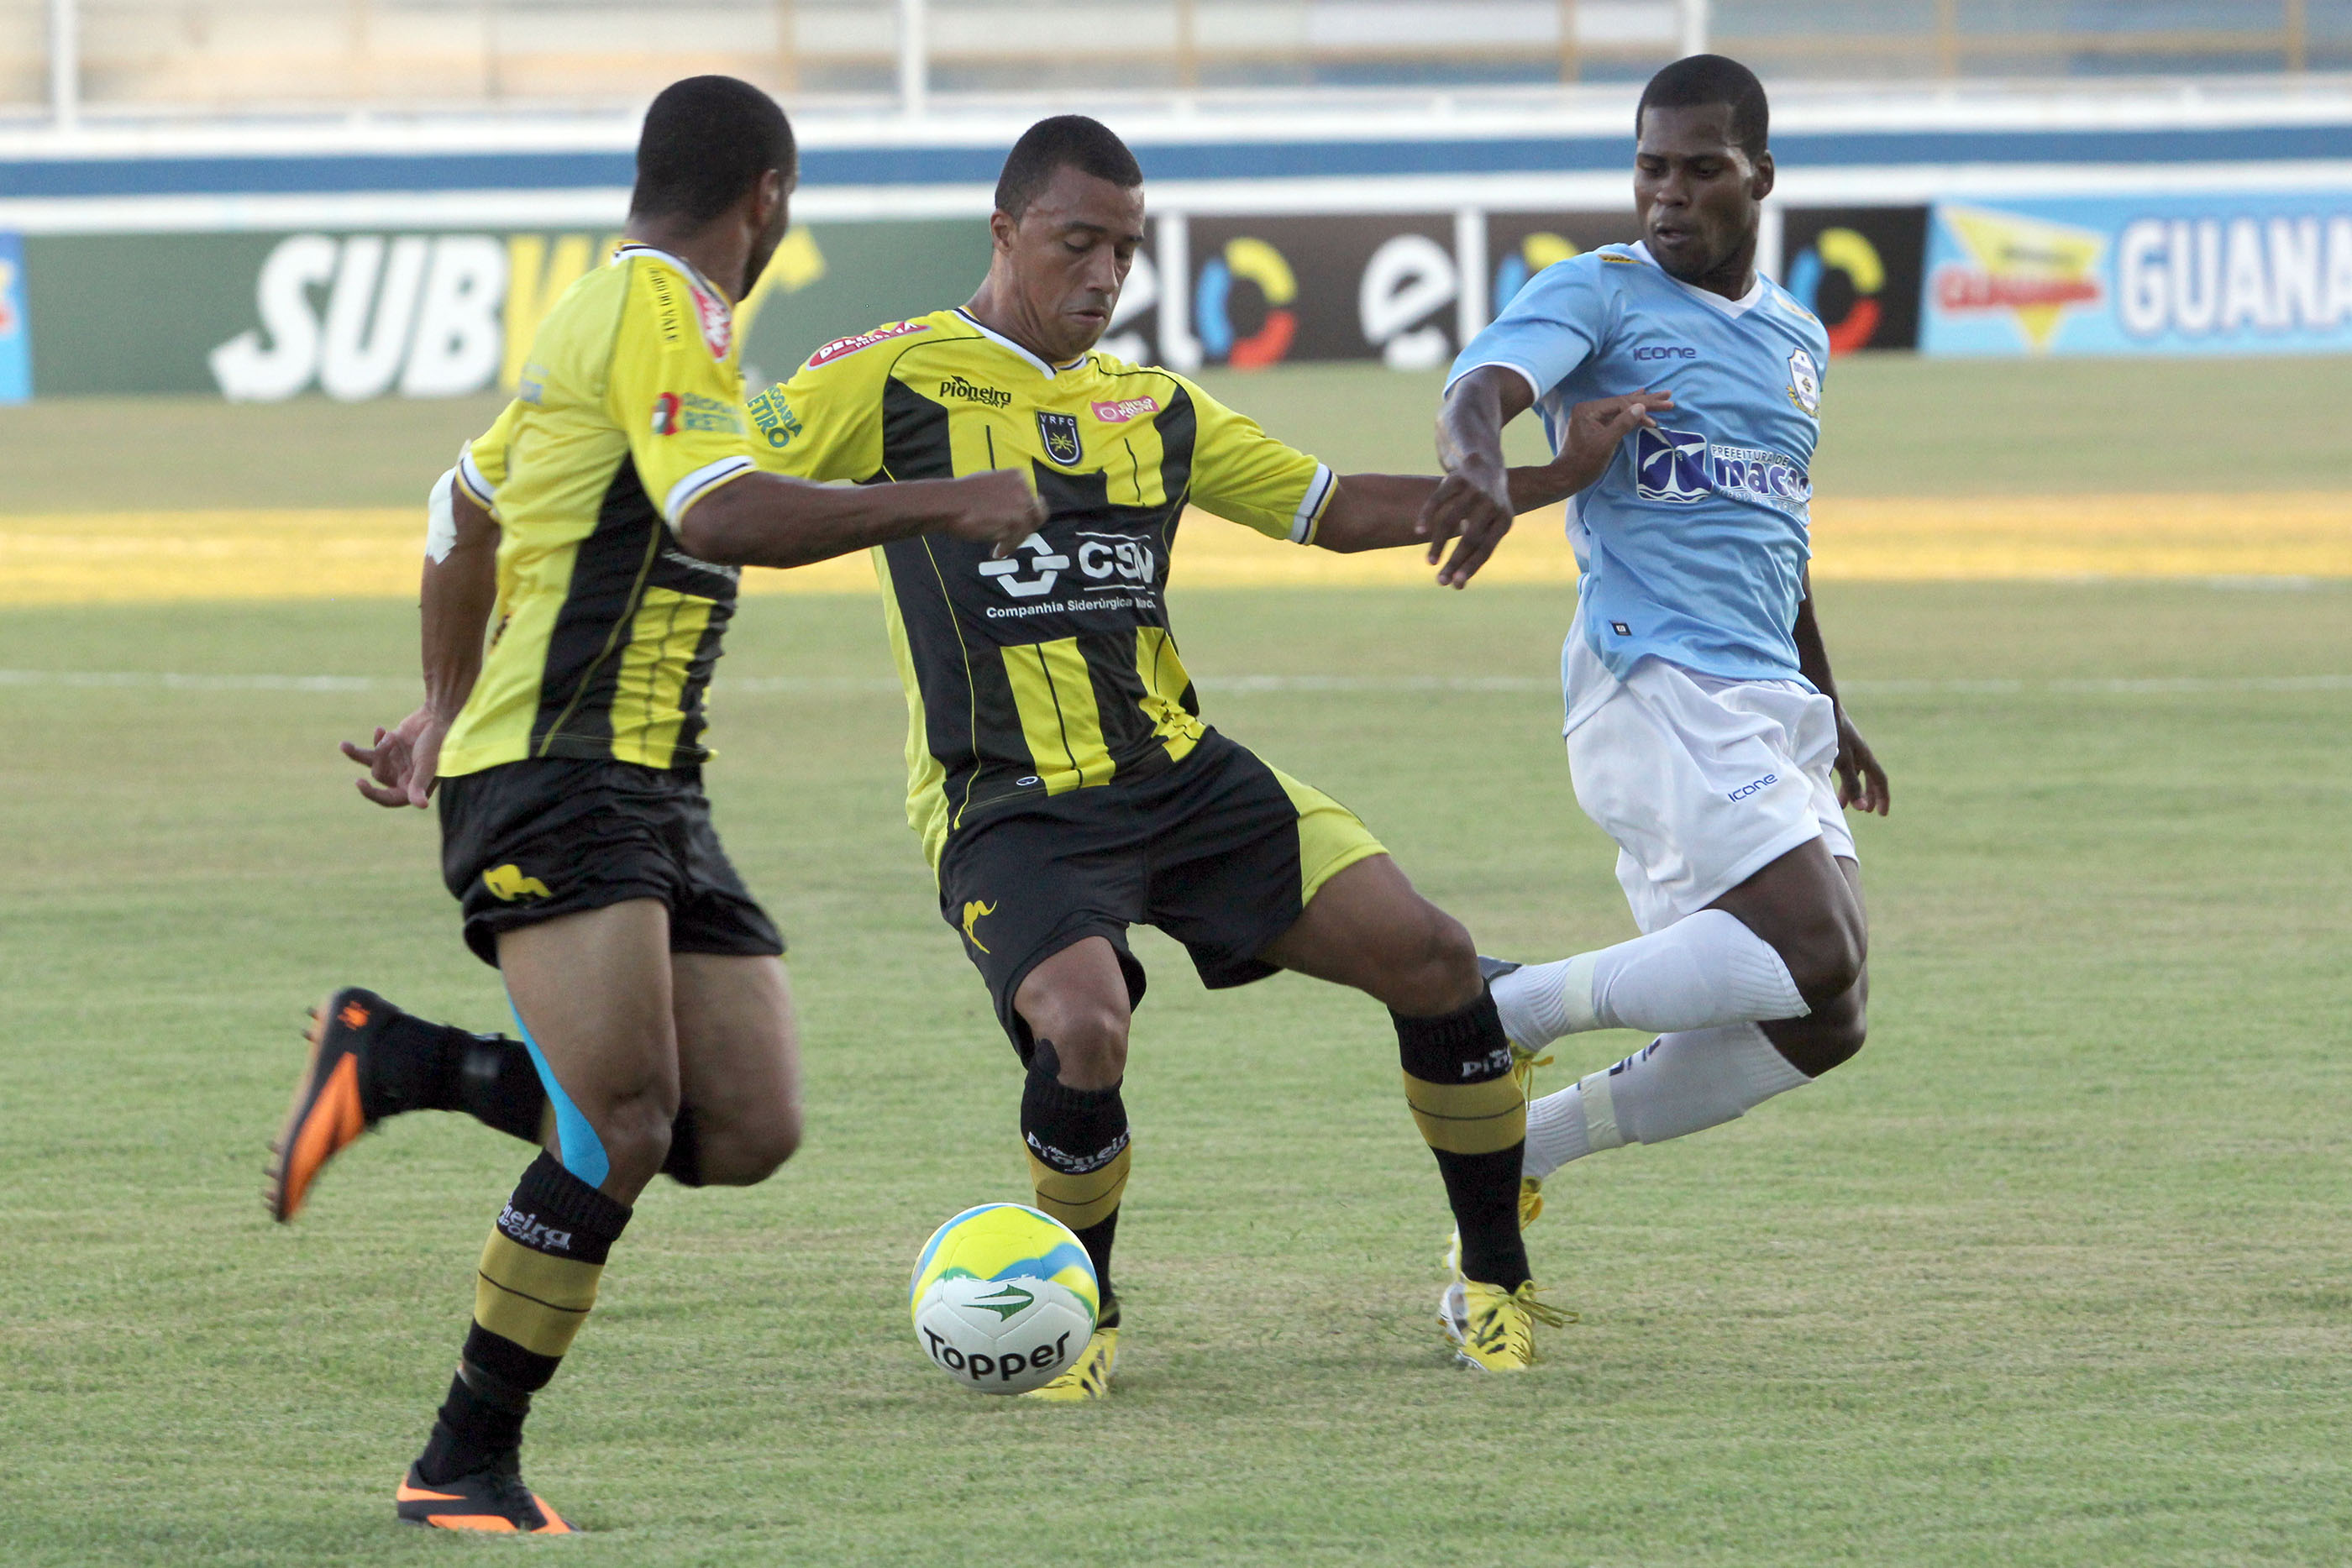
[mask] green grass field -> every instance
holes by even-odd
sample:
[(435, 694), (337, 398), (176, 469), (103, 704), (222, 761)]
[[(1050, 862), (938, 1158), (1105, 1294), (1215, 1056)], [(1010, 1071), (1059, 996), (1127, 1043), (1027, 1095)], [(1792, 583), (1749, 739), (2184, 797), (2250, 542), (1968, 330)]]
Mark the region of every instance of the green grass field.
[[(1111, 1403), (1066, 1409), (961, 1394), (925, 1364), (904, 1318), (905, 1270), (929, 1228), (964, 1204), (1026, 1190), (1013, 1125), (1019, 1076), (900, 819), (902, 720), (871, 599), (793, 596), (748, 605), (718, 690), (713, 795), (737, 862), (790, 933), (808, 1055), (809, 1145), (775, 1181), (745, 1192), (650, 1191), (528, 1447), (533, 1483), (593, 1534), (551, 1549), (580, 1563), (1885, 1564), (2341, 1563), (2352, 1532), (2352, 1182), (2344, 1153), (2352, 589), (2148, 581), (1840, 586), (1822, 608), (1853, 708), (1895, 774), (1895, 816), (1860, 828), (1874, 916), (1874, 1041), (1825, 1082), (1690, 1141), (1608, 1154), (1560, 1173), (1530, 1247), (1552, 1295), (1582, 1313), (1534, 1375), (1499, 1385), (1454, 1373), (1432, 1322), (1444, 1201), (1397, 1090), (1393, 1035), (1372, 1003), (1291, 977), (1213, 998), (1156, 934), (1129, 1084), (1139, 1144), (1120, 1256), (1130, 1325)], [(255, 1196), (310, 1000), (344, 980), (480, 1029), (504, 1021), (497, 977), (463, 951), (427, 817), (362, 805), (333, 744), (412, 706), (413, 610), (369, 601), (7, 611), (1, 625), (0, 748), (0, 1169), (9, 1264), (0, 1271), (0, 1563), (278, 1564), (445, 1561), (483, 1547), (394, 1527), (387, 1497), (447, 1378), (486, 1224), (526, 1158), (520, 1146), (447, 1115), (396, 1122), (332, 1169), (299, 1226), (272, 1228)], [(1567, 607), (1555, 590), (1185, 591), (1173, 609), (1213, 721), (1355, 807), (1490, 952), (1548, 957), (1631, 933), (1605, 841), (1574, 808), (1548, 688)], [(2263, 368), (2250, 396), (2176, 411), (2176, 439), (2116, 455), (2137, 411), (2213, 382), (2210, 367), (2066, 367), (2053, 391), (1990, 368), (1856, 365), (1858, 440), (1838, 450), (1853, 488), (2219, 488), (2239, 482), (2252, 425), (2276, 423), (2281, 486), (2340, 486), (2352, 466), (2323, 409), (2352, 379), (2344, 364)], [(154, 405), (155, 463), (67, 485), (119, 432), (120, 408), (60, 404), (0, 415), (14, 508), (404, 501), (480, 408)], [(1300, 371), (1257, 385), (1366, 453), (1422, 452), (1426, 406), (1382, 377)], [(1634, 1040), (1575, 1040), (1543, 1087), (1614, 1059)], [(1267, 689), (1239, 676), (1356, 676), (1343, 692)], [(1519, 688), (1431, 691), (1431, 679), (1501, 674)], [(363, 678), (289, 690), (254, 675)]]

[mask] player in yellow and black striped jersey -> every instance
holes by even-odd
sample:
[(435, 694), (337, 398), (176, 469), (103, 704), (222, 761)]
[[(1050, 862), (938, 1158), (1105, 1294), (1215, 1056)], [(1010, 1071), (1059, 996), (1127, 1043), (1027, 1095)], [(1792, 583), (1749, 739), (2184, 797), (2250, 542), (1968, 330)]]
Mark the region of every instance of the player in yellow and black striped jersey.
[(701, 789), (705, 694), (745, 564), (791, 565), (933, 530), (1003, 548), (1043, 518), (1024, 477), (1010, 473), (845, 493), (757, 472), (748, 444), (731, 311), (783, 235), (795, 155), (782, 111), (748, 83), (708, 76), (672, 85), (647, 111), (625, 245), (555, 303), (532, 344), (520, 394), (439, 490), (422, 591), (426, 701), (408, 720), (347, 752), (370, 769), (361, 790), (379, 804), (423, 806), (439, 783), (445, 878), (464, 906), (468, 944), (502, 971), (522, 1040), (477, 1036), (409, 1016), (365, 989), (340, 989), (316, 1013), (310, 1051), (269, 1171), (272, 1213), (291, 1219), (324, 1164), (376, 1120), (412, 1108), (463, 1109), (544, 1147), (500, 1213), (477, 1271), (473, 1326), (426, 1447), (395, 1493), (400, 1518), (441, 1528), (562, 1533), (570, 1527), (520, 1481), (522, 1420), (594, 1303), (603, 1267), (640, 1190), (660, 1171), (688, 1184), (759, 1182), (792, 1153), (798, 1127), (796, 1043), (778, 935), (727, 862)]
[[(1291, 542), (1345, 550), (1429, 543), (1416, 529), (1437, 478), (1334, 474), (1174, 373), (1095, 352), (1142, 229), (1141, 174), (1123, 143), (1093, 120), (1066, 116), (1034, 126), (1013, 152), (999, 186), (990, 276), (969, 306), (887, 324), (820, 348), (788, 382), (752, 398), (753, 448), (762, 467), (804, 478), (869, 483), (948, 476), (1017, 465), (1032, 475), (1050, 520), (1007, 559), (937, 537), (897, 540), (873, 552), (908, 707), (908, 817), (938, 873), (941, 912), (982, 974), (1028, 1073), (1021, 1116), (1039, 1204), (1080, 1233), (1110, 1303), (1110, 1249), (1130, 1154), (1120, 1092), (1129, 1014), (1145, 987), (1125, 932), (1146, 922), (1183, 941), (1206, 985), (1236, 986), (1288, 967), (1357, 987), (1392, 1008), (1412, 1111), (1435, 1152), (1460, 1227), (1470, 1291), (1498, 1326), (1464, 1358), (1494, 1369), (1525, 1365), (1535, 1304), (1517, 1218), (1524, 1099), (1468, 934), (1416, 894), (1355, 815), (1208, 727), (1170, 626), (1164, 591), (1188, 507)], [(1119, 1319), (1114, 1303), (1083, 1362), (1040, 1393), (1059, 1399), (1106, 1392)], [(1514, 475), (1514, 500), (1540, 506), (1563, 495), (1549, 469)], [(1439, 580), (1466, 581), (1494, 541), (1465, 537)]]

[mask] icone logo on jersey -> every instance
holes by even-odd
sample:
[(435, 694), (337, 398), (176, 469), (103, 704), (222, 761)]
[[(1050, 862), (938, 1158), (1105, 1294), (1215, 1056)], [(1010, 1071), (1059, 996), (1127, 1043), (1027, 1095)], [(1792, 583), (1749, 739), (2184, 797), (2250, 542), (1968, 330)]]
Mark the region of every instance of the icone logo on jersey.
[(1640, 430), (1635, 433), (1634, 456), (1637, 495), (1643, 499), (1679, 505), (1696, 504), (1714, 493), (1752, 498), (1794, 516), (1805, 517), (1811, 494), (1809, 478), (1803, 467), (1786, 455), (1768, 450), (1710, 443), (1703, 434), (1671, 430)]
[(1112, 402), (1093, 402), (1090, 408), (1097, 422), (1108, 423), (1123, 423), (1139, 416), (1156, 413), (1160, 406), (1154, 398), (1145, 396)]
[(815, 368), (893, 339), (930, 329), (926, 322), (903, 321), (880, 327), (867, 332), (836, 340), (821, 347), (805, 361), (804, 368)]
[(1636, 348), (1633, 357), (1638, 361), (1693, 361), (1698, 358), (1696, 350), (1686, 345), (1646, 345)]
[(1034, 559), (1025, 559), (1018, 553), (1009, 559), (983, 560), (977, 567), (982, 576), (994, 580), (1007, 594), (1016, 599), (1037, 598), (1052, 591), (1060, 572), (1071, 567), (1070, 558), (1055, 550), (1036, 532), (1023, 539), (1016, 549), (1033, 552)]

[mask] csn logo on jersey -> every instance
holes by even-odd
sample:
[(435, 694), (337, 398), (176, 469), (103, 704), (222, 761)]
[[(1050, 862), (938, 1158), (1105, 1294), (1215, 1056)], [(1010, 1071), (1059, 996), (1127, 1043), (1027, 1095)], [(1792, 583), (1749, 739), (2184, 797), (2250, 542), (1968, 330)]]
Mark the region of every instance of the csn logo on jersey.
[(1695, 504), (1713, 494), (1754, 500), (1799, 517), (1807, 516), (1811, 491), (1807, 471), (1787, 455), (1767, 450), (1712, 444), (1699, 432), (1636, 430), (1634, 454), (1637, 495), (1643, 499), (1678, 505)]
[(1053, 462), (1065, 466), (1076, 465), (1082, 458), (1082, 447), (1078, 423), (1075, 415), (1058, 412), (1038, 411), (1037, 422), (1045, 454)]
[[(1070, 559), (1047, 543), (1040, 533), (1033, 533), (1022, 541), (1011, 558), (981, 561), (977, 569), (983, 577), (993, 579), (1007, 594), (1017, 599), (1040, 597), (1051, 591), (1060, 573), (1071, 566)], [(1033, 552), (1026, 559), (1017, 551)]]

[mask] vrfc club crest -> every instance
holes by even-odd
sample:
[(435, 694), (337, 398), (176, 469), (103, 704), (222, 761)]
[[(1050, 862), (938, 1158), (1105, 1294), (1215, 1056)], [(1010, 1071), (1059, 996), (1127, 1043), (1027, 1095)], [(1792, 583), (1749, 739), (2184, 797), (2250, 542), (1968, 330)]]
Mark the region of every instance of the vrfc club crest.
[(1045, 455), (1054, 462), (1064, 466), (1075, 466), (1082, 458), (1082, 446), (1078, 423), (1075, 415), (1065, 413), (1040, 411), (1036, 416)]

